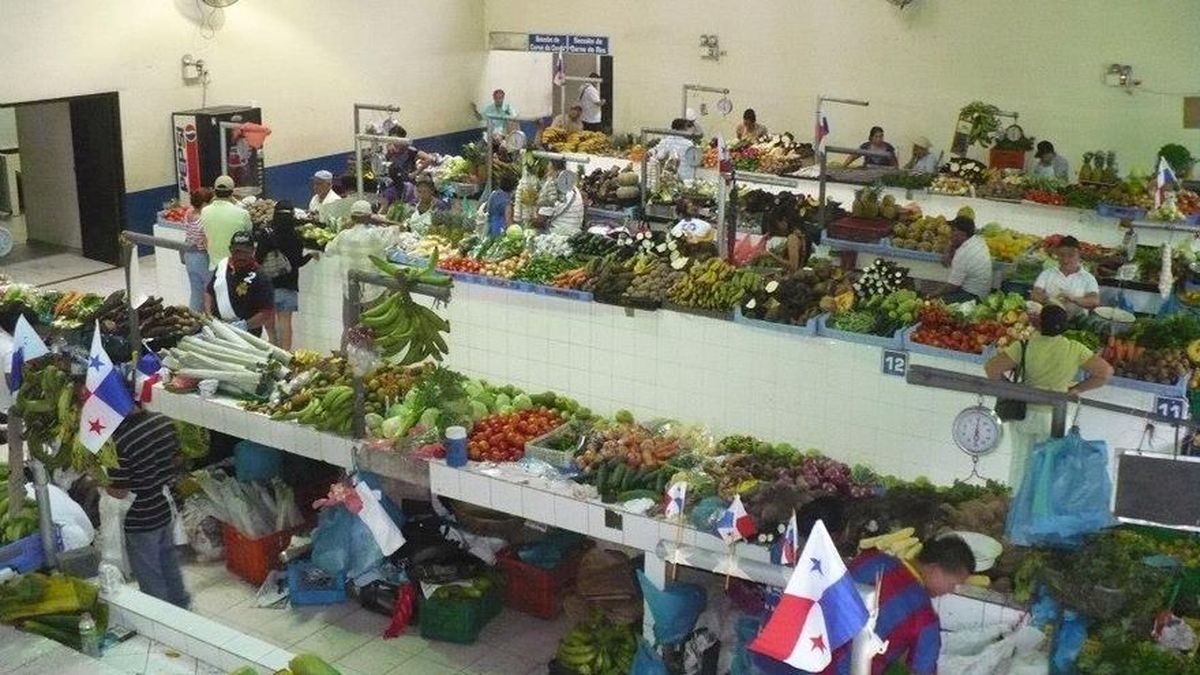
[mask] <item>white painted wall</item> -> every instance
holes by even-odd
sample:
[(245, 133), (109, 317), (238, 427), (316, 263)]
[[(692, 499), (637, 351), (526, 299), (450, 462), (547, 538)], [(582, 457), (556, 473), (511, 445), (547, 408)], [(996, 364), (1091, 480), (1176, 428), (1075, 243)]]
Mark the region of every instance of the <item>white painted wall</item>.
[(72, 135), (70, 107), (65, 101), (41, 104), (19, 106), (16, 112), (18, 139), (21, 149), (21, 167), (25, 215), (28, 240), (52, 243), (75, 249), (82, 248)]
[[(948, 145), (959, 108), (977, 98), (1020, 113), (1026, 133), (1053, 140), (1077, 169), (1084, 151), (1112, 148), (1125, 168), (1136, 164), (1147, 170), (1158, 147), (1167, 142), (1183, 142), (1200, 154), (1200, 132), (1182, 129), (1182, 98), (1148, 92), (1200, 92), (1200, 42), (1193, 37), (1200, 20), (1200, 3), (1159, 0), (1119, 3), (1092, 0), (1009, 0), (1005, 2), (918, 0), (902, 12), (883, 0), (758, 0), (750, 4), (711, 0), (610, 0), (601, 4), (579, 1), (487, 0), (487, 30), (610, 35), (614, 61), (616, 130), (665, 125), (679, 113), (681, 84), (698, 83), (730, 87), (736, 110), (723, 124), (711, 116), (704, 120), (704, 130), (732, 132), (744, 107), (756, 108), (759, 120), (773, 130), (792, 130), (802, 137), (812, 137), (814, 100), (818, 94), (871, 100), (869, 109), (837, 108), (829, 112), (833, 143), (861, 143), (871, 125), (880, 123), (906, 160), (910, 137), (924, 134), (942, 149)], [(1113, 62), (1133, 64), (1135, 77), (1144, 80), (1143, 90), (1133, 96), (1101, 85), (1103, 69)], [(716, 32), (728, 54), (717, 63), (700, 59), (699, 35)]]
[(206, 39), (196, 19), (196, 0), (130, 0), (123, 2), (38, 1), (2, 0), (0, 39), (6, 57), (0, 61), (0, 104), (116, 90), (120, 96), (127, 190), (133, 191), (173, 183), (169, 113), (201, 106), (201, 88), (182, 85), (179, 60), (185, 52), (206, 60), (212, 74), (208, 104), (257, 104), (263, 108), (265, 119), (274, 132), (267, 144), (268, 165), (276, 165), (351, 149), (351, 107), (354, 102), (393, 103), (402, 106), (401, 120), (411, 135), (424, 136), (464, 129), (475, 123), (468, 104), (474, 95), (484, 52), (483, 9), (481, 0), (360, 0), (340, 4), (307, 0), (248, 0), (216, 14), (217, 28)]

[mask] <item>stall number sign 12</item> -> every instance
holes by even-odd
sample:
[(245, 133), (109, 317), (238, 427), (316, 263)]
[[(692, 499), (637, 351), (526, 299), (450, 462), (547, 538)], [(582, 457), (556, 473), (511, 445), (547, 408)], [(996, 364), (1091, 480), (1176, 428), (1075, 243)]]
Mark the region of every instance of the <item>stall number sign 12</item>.
[(1154, 400), (1154, 410), (1156, 414), (1175, 419), (1184, 419), (1187, 414), (1187, 401), (1182, 398), (1176, 397), (1156, 396)]
[(882, 353), (882, 374), (900, 377), (905, 377), (907, 373), (908, 353), (901, 351), (889, 350), (884, 349)]

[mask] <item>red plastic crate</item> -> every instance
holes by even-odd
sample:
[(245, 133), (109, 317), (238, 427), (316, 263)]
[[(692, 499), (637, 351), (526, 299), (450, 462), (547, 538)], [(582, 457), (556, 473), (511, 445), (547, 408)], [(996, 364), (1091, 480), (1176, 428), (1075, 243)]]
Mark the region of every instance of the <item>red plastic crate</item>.
[(893, 222), (881, 219), (867, 219), (848, 216), (831, 222), (828, 227), (828, 237), (843, 241), (864, 242), (876, 242), (892, 233)]
[(542, 619), (552, 619), (562, 611), (563, 590), (574, 583), (579, 562), (588, 546), (581, 546), (572, 551), (556, 569), (548, 570), (522, 561), (512, 546), (497, 553), (497, 566), (504, 575), (505, 602), (509, 607)]
[(266, 578), (271, 570), (277, 568), (279, 555), (287, 546), (295, 530), (287, 530), (268, 535), (258, 539), (250, 539), (228, 524), (223, 524), (222, 530), (224, 547), (225, 565), (229, 571), (246, 581), (259, 586)]

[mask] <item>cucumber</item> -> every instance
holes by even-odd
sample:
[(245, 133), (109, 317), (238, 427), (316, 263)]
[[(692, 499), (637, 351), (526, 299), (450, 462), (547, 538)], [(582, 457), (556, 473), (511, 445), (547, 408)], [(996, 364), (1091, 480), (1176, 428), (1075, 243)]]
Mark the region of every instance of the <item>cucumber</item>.
[(662, 493), (666, 488), (667, 482), (670, 480), (671, 472), (664, 468), (662, 471), (661, 469), (656, 480), (655, 488), (657, 492)]
[(618, 495), (616, 500), (619, 504), (637, 499), (649, 499), (654, 500), (658, 499), (660, 495), (652, 490), (644, 489), (636, 489), (623, 492)]
[(606, 490), (614, 492), (620, 491), (630, 467), (623, 463), (618, 463), (601, 490), (603, 492)]
[(656, 487), (659, 475), (662, 473), (662, 469), (656, 469), (648, 472), (642, 477), (635, 487), (643, 489), (652, 490)]
[(632, 490), (636, 483), (636, 481), (642, 470), (629, 467), (623, 476), (623, 479), (618, 490), (625, 491)]
[(612, 469), (612, 465), (609, 461), (604, 461), (596, 472), (593, 484), (597, 487), (598, 490), (603, 490), (604, 487)]

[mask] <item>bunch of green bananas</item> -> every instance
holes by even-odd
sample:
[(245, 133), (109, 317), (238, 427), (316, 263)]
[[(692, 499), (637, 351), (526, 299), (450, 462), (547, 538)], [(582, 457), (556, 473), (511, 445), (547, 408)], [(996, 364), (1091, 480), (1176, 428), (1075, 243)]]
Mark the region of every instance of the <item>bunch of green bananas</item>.
[(371, 329), (375, 337), (375, 345), (384, 357), (402, 356), (397, 363), (403, 366), (417, 364), (430, 357), (440, 362), (448, 351), (448, 347), (441, 333), (450, 331), (449, 322), (443, 319), (430, 309), (413, 301), (406, 292), (399, 291), (389, 295), (380, 303), (361, 315), (362, 324)]
[[(372, 331), (375, 345), (383, 356), (389, 358), (400, 356), (397, 363), (402, 366), (414, 365), (431, 357), (440, 362), (448, 351), (448, 347), (441, 333), (449, 333), (449, 322), (439, 316), (432, 310), (414, 301), (406, 287), (398, 290), (387, 295), (385, 299), (361, 315), (361, 324)], [(418, 268), (396, 265), (372, 255), (372, 263), (382, 272), (407, 284), (422, 284), (446, 288), (452, 284), (452, 279), (436, 270), (437, 256), (436, 251), (424, 268)]]
[(580, 675), (621, 675), (630, 672), (637, 647), (637, 638), (631, 627), (616, 624), (599, 615), (594, 619), (576, 626), (569, 634), (560, 641), (556, 657), (560, 664)]
[(25, 500), (18, 514), (10, 517), (9, 510), (9, 499), (6, 489), (0, 496), (0, 544), (7, 544), (30, 535), (37, 531), (39, 526), (37, 504), (31, 500)]
[(350, 433), (354, 404), (353, 388), (345, 385), (335, 385), (321, 391), (313, 391), (304, 409), (284, 415), (279, 419), (295, 419), (298, 423), (313, 426), (320, 430), (333, 432), (345, 435)]
[(69, 374), (50, 362), (35, 372), (27, 373), (18, 392), (13, 409), (23, 420), (25, 437), (34, 443), (43, 444), (55, 439), (65, 443), (78, 432), (78, 409), (74, 400), (74, 387)]
[(709, 310), (728, 310), (741, 303), (743, 298), (760, 290), (763, 286), (763, 280), (759, 275), (739, 270), (716, 257), (692, 266), (670, 289), (668, 296), (672, 302), (680, 305)]

